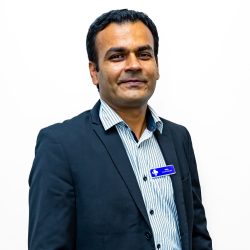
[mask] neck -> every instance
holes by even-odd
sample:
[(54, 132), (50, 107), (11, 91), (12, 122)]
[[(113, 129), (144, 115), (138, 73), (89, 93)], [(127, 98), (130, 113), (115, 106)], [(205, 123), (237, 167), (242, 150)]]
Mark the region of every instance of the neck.
[(119, 109), (121, 108), (116, 108), (112, 107), (115, 111), (124, 121), (130, 128), (134, 133), (137, 139), (139, 140), (146, 127), (146, 118), (147, 104), (144, 105), (138, 108), (125, 108)]

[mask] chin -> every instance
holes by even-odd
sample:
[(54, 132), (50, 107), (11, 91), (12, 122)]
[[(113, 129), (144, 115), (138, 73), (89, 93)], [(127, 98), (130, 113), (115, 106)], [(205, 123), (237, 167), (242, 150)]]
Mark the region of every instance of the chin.
[(131, 97), (123, 98), (121, 101), (122, 106), (126, 107), (125, 106), (129, 107), (133, 108), (132, 107), (136, 108), (141, 107), (145, 105), (147, 105), (147, 103), (150, 97), (146, 96), (142, 97)]

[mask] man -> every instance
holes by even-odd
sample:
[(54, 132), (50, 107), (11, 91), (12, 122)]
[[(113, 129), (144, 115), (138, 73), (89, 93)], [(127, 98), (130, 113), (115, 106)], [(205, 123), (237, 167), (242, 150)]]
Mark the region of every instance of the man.
[(60, 124), (53, 125), (40, 131), (37, 141), (35, 158), (29, 179), (30, 193), (29, 250), (36, 250), (148, 250), (156, 249), (171, 250), (175, 249), (192, 250), (212, 250), (211, 240), (206, 227), (206, 219), (201, 200), (200, 188), (193, 149), (188, 131), (184, 127), (158, 117), (151, 107), (147, 104), (154, 91), (159, 76), (157, 55), (158, 51), (158, 35), (156, 27), (149, 17), (143, 13), (125, 9), (111, 11), (100, 16), (90, 27), (87, 37), (87, 48), (90, 74), (93, 82), (98, 88), (101, 100), (90, 110)]

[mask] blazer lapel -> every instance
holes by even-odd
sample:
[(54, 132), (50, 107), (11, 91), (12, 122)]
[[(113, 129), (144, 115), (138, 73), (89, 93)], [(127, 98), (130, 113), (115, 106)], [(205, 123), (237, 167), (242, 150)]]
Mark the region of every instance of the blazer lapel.
[(140, 190), (134, 173), (128, 157), (125, 149), (117, 131), (115, 127), (109, 129), (109, 130), (105, 131), (100, 121), (99, 116), (99, 112), (100, 102), (98, 102), (91, 111), (93, 129), (97, 135), (103, 143), (106, 148), (108, 153), (114, 164), (114, 165), (120, 174), (126, 185), (132, 197), (143, 216), (150, 228), (151, 228), (149, 220), (143, 199), (142, 195)]
[(188, 234), (188, 227), (185, 208), (185, 204), (183, 195), (183, 191), (181, 178), (180, 173), (178, 161), (175, 150), (172, 138), (170, 133), (171, 132), (167, 130), (165, 122), (164, 124), (164, 128), (162, 134), (159, 133), (159, 131), (156, 131), (156, 137), (159, 144), (165, 160), (167, 165), (168, 164), (173, 164), (175, 168), (177, 174), (171, 175), (172, 185), (173, 187), (176, 206), (177, 212), (178, 213), (179, 225), (183, 250), (189, 249)]

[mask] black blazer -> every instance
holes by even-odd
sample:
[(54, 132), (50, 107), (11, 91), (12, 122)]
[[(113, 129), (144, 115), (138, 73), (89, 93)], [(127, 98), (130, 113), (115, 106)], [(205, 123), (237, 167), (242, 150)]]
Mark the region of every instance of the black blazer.
[[(73, 118), (62, 123), (53, 125), (40, 131), (38, 136), (34, 160), (29, 180), (30, 189), (29, 198), (29, 236), (28, 243), (30, 250), (154, 250), (154, 240), (145, 205), (131, 165), (118, 133), (114, 127), (105, 132), (99, 118), (99, 109), (100, 103), (99, 101), (91, 111), (87, 111)], [(167, 164), (174, 164), (176, 171), (171, 177), (179, 220), (180, 231), (183, 250), (212, 250), (212, 243), (206, 227), (206, 219), (201, 200), (201, 195), (195, 159), (189, 133), (184, 127), (162, 119), (164, 124), (163, 133), (154, 132)]]

